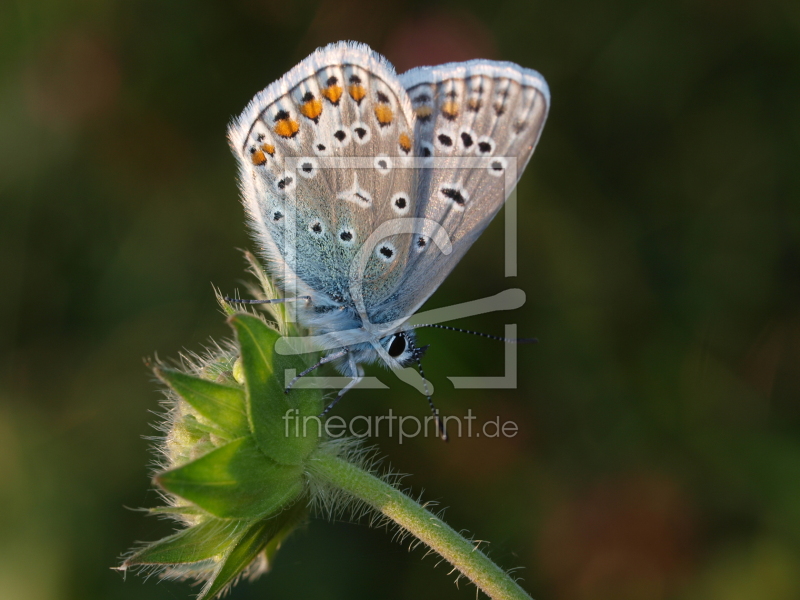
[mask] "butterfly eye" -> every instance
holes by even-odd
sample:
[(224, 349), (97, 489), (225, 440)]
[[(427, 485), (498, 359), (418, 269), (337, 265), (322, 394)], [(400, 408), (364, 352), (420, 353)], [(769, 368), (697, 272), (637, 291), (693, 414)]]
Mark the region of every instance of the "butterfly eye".
[(405, 351), (407, 346), (406, 337), (403, 333), (395, 335), (391, 338), (388, 347), (388, 352), (391, 357), (396, 358), (402, 355)]

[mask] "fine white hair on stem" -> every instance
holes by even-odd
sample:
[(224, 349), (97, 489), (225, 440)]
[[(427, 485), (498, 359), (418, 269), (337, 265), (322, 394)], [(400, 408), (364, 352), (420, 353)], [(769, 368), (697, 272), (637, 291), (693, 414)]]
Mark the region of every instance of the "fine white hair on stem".
[[(316, 477), (312, 470), (306, 471), (310, 501), (314, 513), (329, 520), (343, 520), (358, 522), (366, 519), (370, 527), (383, 528), (393, 532), (392, 539), (403, 545), (408, 540), (409, 553), (422, 545), (425, 549), (422, 559), (431, 554), (438, 555), (436, 551), (429, 547), (411, 531), (396, 522), (366, 502), (354, 497), (349, 493)], [(390, 467), (384, 465), (375, 448), (364, 446), (359, 440), (349, 439), (327, 441), (317, 450), (341, 459), (369, 473), (394, 488), (413, 498), (415, 502), (430, 512), (433, 517), (442, 520), (446, 507), (438, 507), (438, 502), (421, 500), (422, 492), (411, 496), (410, 490), (401, 488), (401, 483), (405, 475), (392, 471)], [(462, 530), (459, 534), (470, 542), (476, 549), (487, 541), (474, 539)], [(456, 573), (456, 585), (463, 575), (453, 568), (448, 574)], [(435, 565), (445, 562), (445, 558), (440, 558)], [(437, 507), (435, 511), (430, 509)]]

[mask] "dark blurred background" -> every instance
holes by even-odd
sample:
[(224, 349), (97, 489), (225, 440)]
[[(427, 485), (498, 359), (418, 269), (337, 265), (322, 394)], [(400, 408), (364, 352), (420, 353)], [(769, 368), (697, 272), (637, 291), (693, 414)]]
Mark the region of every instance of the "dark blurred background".
[[(250, 247), (225, 134), (228, 121), (252, 96), (321, 44), (355, 38), (385, 54), (399, 68), (480, 57), (509, 60), (539, 70), (549, 81), (554, 102), (540, 145), (519, 187), (519, 277), (503, 278), (503, 223), (494, 223), (427, 306), (442, 306), (521, 286), (529, 297), (525, 308), (453, 324), (498, 334), (507, 320), (541, 344), (521, 348), (518, 390), (453, 390), (446, 375), (502, 375), (502, 348), (490, 340), (425, 330), (426, 366), (443, 413), (516, 421), (521, 431), (514, 439), (374, 440), (409, 486), (447, 507), (448, 522), (490, 543), (487, 551), (540, 600), (787, 600), (800, 598), (800, 16), (797, 0), (672, 2), (495, 0), (463, 3), (255, 0), (212, 2), (4, 0), (0, 13), (0, 595), (13, 600), (189, 598), (196, 588), (121, 575), (109, 569), (134, 540), (153, 540), (171, 530), (169, 525), (128, 509), (158, 503), (148, 483), (148, 441), (160, 397), (142, 357), (173, 357), (230, 334), (212, 295), (212, 282), (230, 294), (245, 278), (241, 248)], [(383, 530), (316, 519), (285, 544), (270, 575), (236, 588), (231, 598), (473, 598), (475, 589), (454, 586), (445, 566), (399, 545)], [(340, 414), (428, 414), (425, 400), (390, 376), (388, 393), (354, 392), (337, 409)]]

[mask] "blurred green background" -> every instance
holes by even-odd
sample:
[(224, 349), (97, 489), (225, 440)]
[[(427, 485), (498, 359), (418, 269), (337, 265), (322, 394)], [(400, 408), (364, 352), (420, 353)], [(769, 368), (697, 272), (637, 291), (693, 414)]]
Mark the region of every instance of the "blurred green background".
[[(154, 540), (171, 526), (128, 509), (158, 503), (148, 481), (149, 441), (160, 395), (141, 359), (157, 354), (166, 358), (230, 335), (212, 295), (211, 282), (229, 294), (241, 286), (245, 264), (238, 249), (250, 246), (225, 135), (227, 122), (260, 90), (320, 45), (345, 38), (367, 42), (404, 70), (416, 65), (481, 57), (510, 60), (538, 70), (549, 80), (554, 103), (540, 145), (519, 187), (519, 277), (502, 277), (502, 222), (493, 224), (427, 306), (431, 307), (483, 297), (509, 287), (523, 287), (529, 300), (518, 312), (475, 317), (455, 324), (498, 334), (508, 320), (541, 343), (521, 348), (518, 390), (453, 390), (446, 375), (501, 375), (503, 349), (491, 340), (425, 330), (426, 372), (438, 388), (435, 399), (444, 413), (516, 421), (521, 431), (514, 439), (374, 440), (410, 487), (447, 507), (447, 521), (489, 543), (490, 554), (540, 600), (787, 600), (800, 598), (800, 43), (800, 5), (795, 0), (675, 2), (499, 0), (461, 3), (256, 0), (212, 2), (4, 0), (0, 7), (0, 596), (15, 600), (190, 598), (196, 587), (147, 580), (110, 571), (134, 540)], [(475, 589), (454, 586), (445, 566), (395, 543), (384, 530), (316, 519), (289, 540), (269, 575), (234, 589), (231, 598), (473, 598)], [(341, 414), (427, 414), (426, 401), (391, 377), (392, 392), (355, 391), (336, 409)]]

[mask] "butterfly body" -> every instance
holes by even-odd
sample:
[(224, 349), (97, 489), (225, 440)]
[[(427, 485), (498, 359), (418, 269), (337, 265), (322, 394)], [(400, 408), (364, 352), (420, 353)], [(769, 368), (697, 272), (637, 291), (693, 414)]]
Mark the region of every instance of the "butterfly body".
[(403, 367), (422, 354), (404, 323), (432, 294), (496, 214), (510, 192), (507, 172), (512, 171), (512, 188), (532, 154), (547, 115), (550, 91), (540, 74), (507, 62), (475, 61), (414, 69), (398, 77), (389, 62), (360, 43), (337, 43), (317, 51), (255, 97), (229, 129), (229, 140), (239, 163), (241, 187), (247, 215), (270, 271), (284, 289), (309, 299), (297, 303), (297, 320), (315, 335), (328, 334), (334, 364), (345, 376), (360, 377), (363, 365), (379, 360), (393, 368)]

